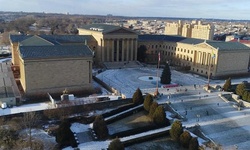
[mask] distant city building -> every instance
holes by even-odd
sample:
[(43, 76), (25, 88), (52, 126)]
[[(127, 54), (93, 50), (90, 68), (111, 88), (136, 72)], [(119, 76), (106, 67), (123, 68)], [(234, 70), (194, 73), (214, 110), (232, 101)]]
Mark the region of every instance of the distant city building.
[(177, 35), (185, 37), (194, 38), (200, 39), (211, 40), (213, 39), (214, 31), (214, 25), (209, 24), (203, 25), (201, 21), (193, 21), (190, 23), (182, 23), (184, 22), (180, 20), (176, 23), (177, 22), (171, 23), (166, 23), (165, 28), (165, 34), (168, 35)]
[(37, 95), (43, 96), (49, 93), (62, 93), (62, 91), (66, 89), (70, 92), (74, 93), (83, 91), (93, 89), (92, 84), (92, 67), (93, 55), (92, 51), (88, 46), (84, 44), (88, 43), (90, 45), (95, 45), (95, 41), (92, 36), (66, 35), (10, 35), (10, 39), (12, 50), (12, 70), (18, 70), (20, 73), (15, 75), (17, 79), (21, 83), (25, 96), (29, 97)]

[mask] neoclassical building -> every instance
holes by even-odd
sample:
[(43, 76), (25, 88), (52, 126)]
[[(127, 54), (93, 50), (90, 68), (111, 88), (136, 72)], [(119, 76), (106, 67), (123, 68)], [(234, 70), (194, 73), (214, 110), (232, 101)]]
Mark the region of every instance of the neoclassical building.
[(123, 27), (105, 24), (91, 24), (78, 28), (80, 36), (81, 35), (92, 35), (95, 39), (97, 42), (97, 46), (93, 50), (95, 53), (95, 59), (94, 59), (97, 63), (104, 62), (109, 62), (130, 61), (136, 61), (137, 59), (138, 35), (134, 32), (133, 31)]
[(26, 97), (38, 96), (43, 96), (49, 93), (54, 94), (62, 93), (66, 88), (70, 93), (81, 92), (85, 90), (93, 89), (92, 84), (92, 67), (93, 55), (92, 51), (86, 43), (88, 40), (88, 44), (95, 45), (96, 42), (92, 36), (66, 35), (10, 35), (10, 39), (12, 48), (12, 67), (13, 71), (17, 70), (19, 74), (15, 76), (17, 80), (20, 81), (23, 90)]
[(146, 53), (146, 63), (157, 63), (158, 59), (158, 54), (160, 51), (162, 64), (168, 62), (177, 66), (188, 68), (192, 72), (201, 75), (206, 76), (210, 75), (212, 78), (228, 76), (239, 74), (244, 74), (248, 73), (249, 65), (250, 48), (238, 42), (226, 42), (207, 40), (177, 36), (165, 35), (140, 35), (135, 32), (121, 26), (116, 26), (104, 24), (92, 24), (79, 28), (79, 35), (10, 35), (10, 39), (12, 48), (12, 70), (19, 73), (13, 75), (19, 80), (26, 95), (39, 95), (49, 93), (61, 93), (65, 88), (71, 92), (80, 92), (84, 90), (92, 89), (92, 63), (101, 64), (107, 62), (120, 62), (137, 61), (137, 53), (139, 47), (145, 47)]
[[(175, 65), (188, 68), (191, 72), (205, 76), (211, 75), (213, 78), (237, 74), (243, 74), (248, 73), (250, 48), (238, 42), (225, 42), (185, 37), (170, 35), (140, 35), (124, 27), (105, 24), (91, 24), (79, 28), (79, 35), (92, 35), (97, 42), (97, 46), (93, 50), (95, 53), (95, 61), (99, 63), (110, 62), (137, 61), (137, 51), (140, 46), (146, 46), (146, 62), (151, 63), (156, 63), (158, 59), (157, 55), (159, 51), (161, 54), (161, 61), (165, 63), (166, 61)], [(197, 29), (204, 30), (202, 27), (206, 28), (208, 27), (196, 22), (191, 26)], [(179, 32), (178, 30), (184, 26), (175, 25), (176, 29), (175, 32)], [(203, 26), (200, 28), (196, 27), (196, 25)], [(206, 34), (210, 36), (210, 30)], [(186, 26), (186, 28), (190, 28), (190, 26)], [(195, 34), (191, 32), (187, 34)]]
[(139, 35), (138, 40), (139, 46), (144, 45), (147, 47), (147, 53), (149, 57), (147, 58), (147, 62), (156, 62), (158, 52), (162, 53), (161, 54), (161, 60), (164, 62), (169, 62), (175, 65), (179, 66), (188, 67), (190, 71), (200, 75), (207, 76), (210, 74), (213, 78), (226, 76), (231, 75), (248, 73), (249, 64), (250, 48), (238, 42), (226, 42), (188, 38), (178, 36), (158, 35)]

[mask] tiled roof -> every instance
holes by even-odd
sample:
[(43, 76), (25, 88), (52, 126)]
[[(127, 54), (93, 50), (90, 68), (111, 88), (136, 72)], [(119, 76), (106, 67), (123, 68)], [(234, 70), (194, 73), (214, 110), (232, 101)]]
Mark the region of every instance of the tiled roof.
[(173, 42), (177, 42), (191, 44), (198, 44), (204, 42), (204, 40), (192, 38), (188, 38), (179, 36), (163, 35), (139, 35), (138, 37), (138, 41), (160, 41)]
[(219, 50), (238, 50), (236, 49), (240, 50), (247, 49), (245, 50), (250, 50), (250, 48), (245, 45), (238, 42), (229, 42), (213, 41), (207, 41), (207, 45), (208, 44), (213, 47)]
[(193, 45), (199, 44), (205, 42), (209, 45), (215, 48), (215, 49), (224, 50), (231, 50), (242, 49), (246, 49), (250, 50), (250, 48), (245, 45), (238, 42), (225, 42), (221, 41), (205, 40), (201, 39), (189, 38), (179, 36), (163, 35), (139, 35), (138, 37), (138, 41), (159, 41), (173, 42), (175, 43), (180, 42), (178, 43), (195, 44)]
[(89, 30), (99, 31), (100, 32), (105, 33), (118, 29), (122, 27), (113, 25), (105, 24), (88, 24), (90, 25), (86, 25), (79, 28), (81, 28)]
[(51, 46), (21, 46), (19, 47), (20, 55), (23, 59), (30, 59), (49, 58), (56, 58), (61, 57), (59, 58), (68, 57), (87, 57), (92, 56), (92, 52), (87, 45), (53, 45)]
[(86, 41), (84, 40), (91, 41), (95, 40), (93, 36), (91, 35), (39, 35), (40, 37), (45, 39), (51, 42), (56, 43), (62, 43), (60, 44), (67, 43), (83, 43)]
[(35, 35), (36, 36), (33, 36), (22, 41), (20, 43), (21, 46), (39, 46), (50, 45), (54, 45), (54, 44), (40, 37)]
[(243, 44), (250, 44), (250, 40), (242, 40), (234, 39), (229, 42), (239, 42)]
[(24, 40), (33, 36), (34, 35), (10, 35), (10, 37), (9, 37), (12, 43), (15, 42), (20, 42)]
[(66, 43), (84, 43), (86, 40), (89, 41), (95, 40), (93, 36), (91, 35), (10, 35), (10, 40), (13, 42), (21, 42), (25, 40), (34, 36), (36, 36), (48, 41), (54, 44), (54, 45), (58, 45)]

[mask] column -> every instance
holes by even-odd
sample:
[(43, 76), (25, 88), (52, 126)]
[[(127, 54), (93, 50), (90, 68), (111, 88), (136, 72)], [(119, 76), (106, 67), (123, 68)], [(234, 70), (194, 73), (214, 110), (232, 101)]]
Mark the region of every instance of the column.
[(138, 48), (137, 43), (138, 45), (137, 40), (136, 38), (135, 40), (135, 59), (133, 60), (137, 61), (137, 52)]
[(104, 50), (103, 43), (103, 39), (101, 39), (101, 57), (102, 63), (104, 60)]
[(111, 58), (112, 63), (114, 60), (114, 39), (110, 39), (112, 40), (112, 45)]
[(199, 51), (199, 64), (202, 64), (202, 53), (203, 52)]
[(125, 43), (124, 39), (122, 39), (122, 61), (124, 61), (124, 51)]
[(130, 60), (133, 61), (133, 56), (134, 48), (133, 41), (135, 40), (131, 39), (131, 46), (130, 53), (131, 51), (131, 56)]
[(126, 61), (129, 61), (129, 39), (126, 39), (127, 44), (126, 51), (127, 49), (126, 54)]
[(120, 44), (119, 39), (117, 39), (117, 45), (116, 50), (117, 48), (116, 53), (116, 61), (119, 61), (119, 42)]
[(106, 44), (107, 42), (107, 61), (110, 61), (110, 40), (109, 39), (105, 39), (107, 40)]

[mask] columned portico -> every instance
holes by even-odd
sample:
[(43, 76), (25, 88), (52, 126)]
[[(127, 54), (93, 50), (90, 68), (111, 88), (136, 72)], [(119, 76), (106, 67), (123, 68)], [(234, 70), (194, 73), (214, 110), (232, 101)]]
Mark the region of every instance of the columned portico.
[(126, 52), (126, 61), (130, 60), (129, 59), (129, 56), (130, 52), (129, 54), (130, 49), (129, 44), (129, 39), (126, 39), (127, 46), (126, 49), (127, 47)]
[(134, 51), (133, 53), (134, 49), (134, 44), (133, 39), (130, 39), (131, 44), (130, 47), (131, 45), (130, 51), (131, 57), (130, 55), (130, 60), (133, 61), (133, 55)]
[(108, 39), (109, 38), (101, 40), (101, 60), (104, 62), (109, 62), (129, 61), (135, 61), (137, 57), (137, 39), (133, 38), (112, 38)]

